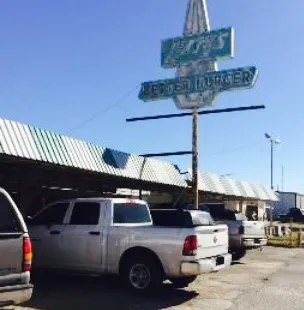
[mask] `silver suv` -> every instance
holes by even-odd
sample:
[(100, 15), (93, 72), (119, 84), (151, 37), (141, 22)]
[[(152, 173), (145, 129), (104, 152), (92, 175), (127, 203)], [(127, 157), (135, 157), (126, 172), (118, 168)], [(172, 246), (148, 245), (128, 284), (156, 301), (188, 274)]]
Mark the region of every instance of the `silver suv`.
[(32, 253), (31, 242), (28, 233), (27, 228), (22, 216), (13, 200), (4, 189), (0, 188), (0, 307), (15, 305), (28, 301), (32, 295), (33, 287), (30, 283), (30, 276)]

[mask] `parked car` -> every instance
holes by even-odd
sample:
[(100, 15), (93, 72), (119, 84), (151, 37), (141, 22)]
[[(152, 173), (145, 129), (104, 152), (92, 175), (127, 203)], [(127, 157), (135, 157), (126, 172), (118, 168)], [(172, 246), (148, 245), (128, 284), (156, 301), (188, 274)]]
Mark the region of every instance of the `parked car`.
[(246, 216), (241, 213), (235, 211), (224, 209), (223, 212), (215, 210), (216, 206), (211, 206), (207, 204), (200, 204), (200, 209), (205, 211), (207, 207), (212, 217), (219, 223), (224, 223), (228, 225), (229, 229), (229, 249), (232, 255), (233, 260), (239, 260), (246, 255), (247, 250), (260, 248), (267, 244), (267, 239), (265, 233), (265, 223), (262, 221), (248, 221)]
[[(260, 248), (268, 243), (265, 234), (265, 226), (264, 222), (260, 221), (248, 221), (245, 215), (238, 213), (234, 211), (223, 208), (222, 204), (218, 205), (216, 204), (200, 203), (198, 208), (202, 211), (208, 212), (216, 223), (220, 224), (221, 223), (227, 225), (229, 230), (229, 251), (232, 255), (232, 260), (237, 261), (245, 256), (248, 249)], [(191, 209), (193, 205), (187, 205), (185, 206), (180, 206), (180, 208)]]
[(208, 226), (195, 226), (184, 228), (163, 228), (153, 226), (152, 220), (148, 206), (145, 201), (114, 198), (80, 198), (76, 199), (53, 202), (31, 219), (29, 229), (31, 234), (35, 252), (33, 260), (33, 269), (38, 268), (54, 269), (89, 274), (119, 274), (128, 288), (137, 293), (145, 293), (159, 287), (164, 280), (168, 279), (180, 287), (185, 287), (195, 280), (196, 276), (224, 268), (231, 264), (231, 256), (228, 252), (228, 237), (226, 225)]
[(207, 226), (217, 232), (218, 224), (216, 224), (208, 212), (204, 212), (199, 210), (194, 210), (172, 209), (162, 209), (156, 208), (158, 209), (151, 209), (151, 214), (154, 226), (166, 227), (185, 228)]
[(303, 210), (296, 208), (290, 208), (287, 214), (285, 215), (280, 215), (279, 220), (285, 222), (289, 221), (300, 222), (304, 222), (304, 210)]
[(31, 243), (26, 225), (21, 214), (16, 205), (10, 196), (4, 189), (0, 188), (0, 307), (2, 307), (20, 304), (27, 301), (31, 298), (33, 290), (33, 286), (30, 282), (31, 258), (32, 256)]

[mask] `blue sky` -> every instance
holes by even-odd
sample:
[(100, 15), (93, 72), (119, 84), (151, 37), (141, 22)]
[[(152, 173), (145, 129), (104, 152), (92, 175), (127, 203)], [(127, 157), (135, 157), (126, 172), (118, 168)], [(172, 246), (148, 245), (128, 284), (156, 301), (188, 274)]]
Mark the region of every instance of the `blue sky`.
[[(138, 154), (144, 153), (191, 150), (191, 118), (164, 120), (126, 124), (126, 117), (178, 112), (172, 100), (145, 103), (137, 99), (140, 82), (175, 76), (174, 71), (160, 68), (160, 44), (162, 39), (181, 35), (186, 11), (187, 0), (132, 0), (124, 1), (76, 0), (52, 1), (30, 0), (25, 1), (0, 0), (0, 95), (1, 117), (23, 122), (120, 150)], [(285, 171), (285, 190), (304, 192), (303, 176), (304, 172), (303, 155), (304, 149), (302, 123), (304, 108), (302, 103), (304, 67), (302, 53), (304, 46), (303, 36), (304, 22), (303, 16), (304, 0), (280, 1), (209, 0), (210, 23), (213, 29), (230, 26), (235, 28), (236, 59), (219, 62), (219, 69), (256, 65), (260, 72), (256, 86), (251, 90), (223, 93), (217, 99), (214, 108), (218, 108), (265, 104), (266, 110), (207, 116), (200, 117), (199, 131), (200, 163), (201, 170), (223, 174), (231, 173), (236, 178), (270, 185), (270, 147), (264, 136), (264, 132), (270, 132), (283, 141), (275, 150), (275, 183), (281, 187), (281, 166)], [(191, 156), (168, 158), (183, 169), (191, 166)]]

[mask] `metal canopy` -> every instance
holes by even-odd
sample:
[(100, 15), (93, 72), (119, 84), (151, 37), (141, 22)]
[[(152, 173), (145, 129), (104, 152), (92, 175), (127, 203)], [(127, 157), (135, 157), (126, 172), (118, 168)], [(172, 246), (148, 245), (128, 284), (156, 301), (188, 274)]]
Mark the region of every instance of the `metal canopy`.
[[(238, 181), (226, 176), (216, 175), (218, 174), (201, 172), (198, 175), (199, 191), (202, 191), (227, 196), (243, 198), (252, 199), (256, 199), (264, 201), (277, 201), (279, 200), (275, 192), (268, 188), (262, 185), (254, 184), (250, 183), (246, 181)], [(188, 169), (188, 173), (191, 181), (191, 169)]]
[(24, 160), (38, 165), (45, 164), (49, 167), (58, 168), (70, 168), (77, 171), (106, 176), (116, 179), (121, 178), (128, 180), (139, 181), (139, 183), (153, 184), (157, 184), (178, 187), (187, 187), (187, 183), (173, 164), (152, 158), (147, 158), (114, 150), (83, 141), (31, 126), (26, 125), (10, 120), (0, 119), (0, 156), (20, 161)]

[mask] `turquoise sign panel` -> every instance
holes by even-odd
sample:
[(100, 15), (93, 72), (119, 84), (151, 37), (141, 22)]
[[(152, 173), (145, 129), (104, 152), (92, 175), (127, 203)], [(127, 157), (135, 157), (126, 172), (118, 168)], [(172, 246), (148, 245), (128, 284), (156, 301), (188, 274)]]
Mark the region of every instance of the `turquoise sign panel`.
[[(202, 94), (211, 92), (216, 95), (217, 94), (224, 91), (249, 88), (253, 87), (258, 75), (258, 70), (254, 65), (249, 67), (246, 67), (221, 71), (208, 72), (208, 73), (200, 75), (188, 76), (171, 79), (161, 80), (142, 83), (141, 89), (139, 95), (140, 100), (147, 101), (167, 99), (181, 95), (188, 95), (200, 93)], [(199, 103), (198, 106), (210, 105), (211, 102)]]
[(161, 54), (161, 66), (164, 68), (172, 68), (182, 64), (197, 60), (204, 59), (214, 60), (232, 58), (234, 55), (234, 32), (233, 28), (224, 28), (222, 29), (202, 33), (198, 35), (178, 37), (162, 41)]

